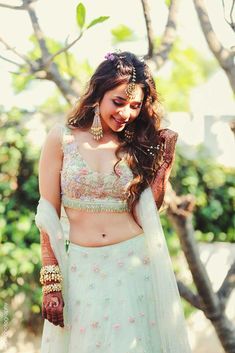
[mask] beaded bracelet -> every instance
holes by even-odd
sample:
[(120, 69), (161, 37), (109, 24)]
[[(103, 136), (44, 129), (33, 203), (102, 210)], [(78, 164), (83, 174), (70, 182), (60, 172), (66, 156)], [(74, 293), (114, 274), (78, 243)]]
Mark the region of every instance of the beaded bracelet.
[(60, 282), (62, 282), (62, 275), (60, 269), (58, 265), (46, 265), (48, 266), (43, 266), (40, 271), (40, 283), (43, 285), (53, 281)]
[(61, 283), (53, 283), (55, 284), (44, 285), (42, 288), (42, 290), (43, 294), (47, 294), (53, 292), (57, 292), (62, 290), (62, 286)]

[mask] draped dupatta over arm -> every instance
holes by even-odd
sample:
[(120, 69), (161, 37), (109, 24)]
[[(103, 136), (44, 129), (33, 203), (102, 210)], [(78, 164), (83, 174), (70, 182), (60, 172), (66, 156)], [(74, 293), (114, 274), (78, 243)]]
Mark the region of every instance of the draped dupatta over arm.
[[(156, 330), (158, 330), (161, 342), (160, 343), (162, 353), (187, 353), (191, 352), (188, 340), (184, 317), (178, 289), (165, 239), (161, 225), (157, 208), (153, 196), (152, 191), (149, 187), (142, 192), (137, 208), (137, 213), (146, 237), (147, 247), (149, 254), (151, 270), (153, 281), (154, 298), (156, 298), (154, 310), (157, 321)], [(67, 286), (66, 280), (67, 276), (67, 255), (65, 245), (65, 241), (68, 236), (64, 230), (53, 206), (46, 200), (41, 198), (37, 207), (36, 222), (37, 227), (46, 231), (49, 236), (51, 244), (64, 278), (63, 285), (63, 295), (65, 304), (64, 313), (65, 327), (63, 328), (56, 326), (45, 320), (42, 343), (42, 353), (50, 352), (47, 343), (48, 337), (55, 334), (58, 339), (58, 349), (57, 353), (67, 353), (69, 348), (69, 332), (70, 318), (68, 317)]]

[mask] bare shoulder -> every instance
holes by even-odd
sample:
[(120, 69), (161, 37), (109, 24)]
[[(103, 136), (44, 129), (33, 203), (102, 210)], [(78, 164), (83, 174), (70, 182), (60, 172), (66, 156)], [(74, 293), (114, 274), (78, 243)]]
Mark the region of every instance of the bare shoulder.
[(48, 152), (49, 151), (56, 156), (61, 156), (62, 154), (62, 141), (63, 137), (64, 125), (59, 123), (57, 123), (51, 127), (47, 135), (43, 148), (44, 152)]
[(61, 137), (63, 133), (63, 131), (65, 127), (66, 126), (60, 123), (57, 123), (53, 125), (50, 129), (48, 133), (47, 138), (55, 139), (53, 140), (55, 141), (61, 141)]

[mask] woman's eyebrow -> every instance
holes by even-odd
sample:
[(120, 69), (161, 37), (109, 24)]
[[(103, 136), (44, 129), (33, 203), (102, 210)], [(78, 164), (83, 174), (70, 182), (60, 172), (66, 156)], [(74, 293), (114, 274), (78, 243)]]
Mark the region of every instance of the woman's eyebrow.
[[(115, 98), (117, 98), (126, 102), (128, 100), (126, 98), (119, 96), (115, 96)], [(141, 101), (135, 101), (132, 103), (137, 103), (141, 104), (143, 102)]]

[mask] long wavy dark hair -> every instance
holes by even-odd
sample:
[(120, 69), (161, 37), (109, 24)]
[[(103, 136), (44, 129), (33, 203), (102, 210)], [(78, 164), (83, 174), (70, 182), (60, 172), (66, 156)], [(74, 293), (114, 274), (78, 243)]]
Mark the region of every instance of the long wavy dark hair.
[[(144, 94), (141, 110), (137, 119), (130, 123), (120, 132), (114, 132), (118, 137), (119, 144), (115, 152), (115, 154), (118, 159), (114, 167), (115, 174), (116, 172), (115, 168), (120, 160), (119, 152), (125, 152), (127, 156), (127, 162), (133, 173), (134, 178), (128, 189), (128, 196), (127, 200), (129, 208), (131, 211), (140, 196), (141, 192), (151, 184), (162, 160), (163, 144), (158, 133), (160, 126), (161, 115), (158, 113), (160, 104), (154, 81), (149, 68), (144, 61), (138, 59), (133, 53), (127, 52), (120, 53), (110, 53), (104, 61), (96, 69), (89, 82), (86, 91), (72, 110), (68, 115), (68, 126), (72, 127), (76, 127), (82, 130), (87, 130), (91, 127), (94, 117), (94, 108), (97, 103), (101, 101), (107, 91), (111, 90), (124, 83), (129, 83), (132, 78), (133, 66), (136, 72), (136, 83), (142, 87)], [(134, 137), (131, 143), (125, 137), (125, 129), (130, 129), (134, 129)]]

